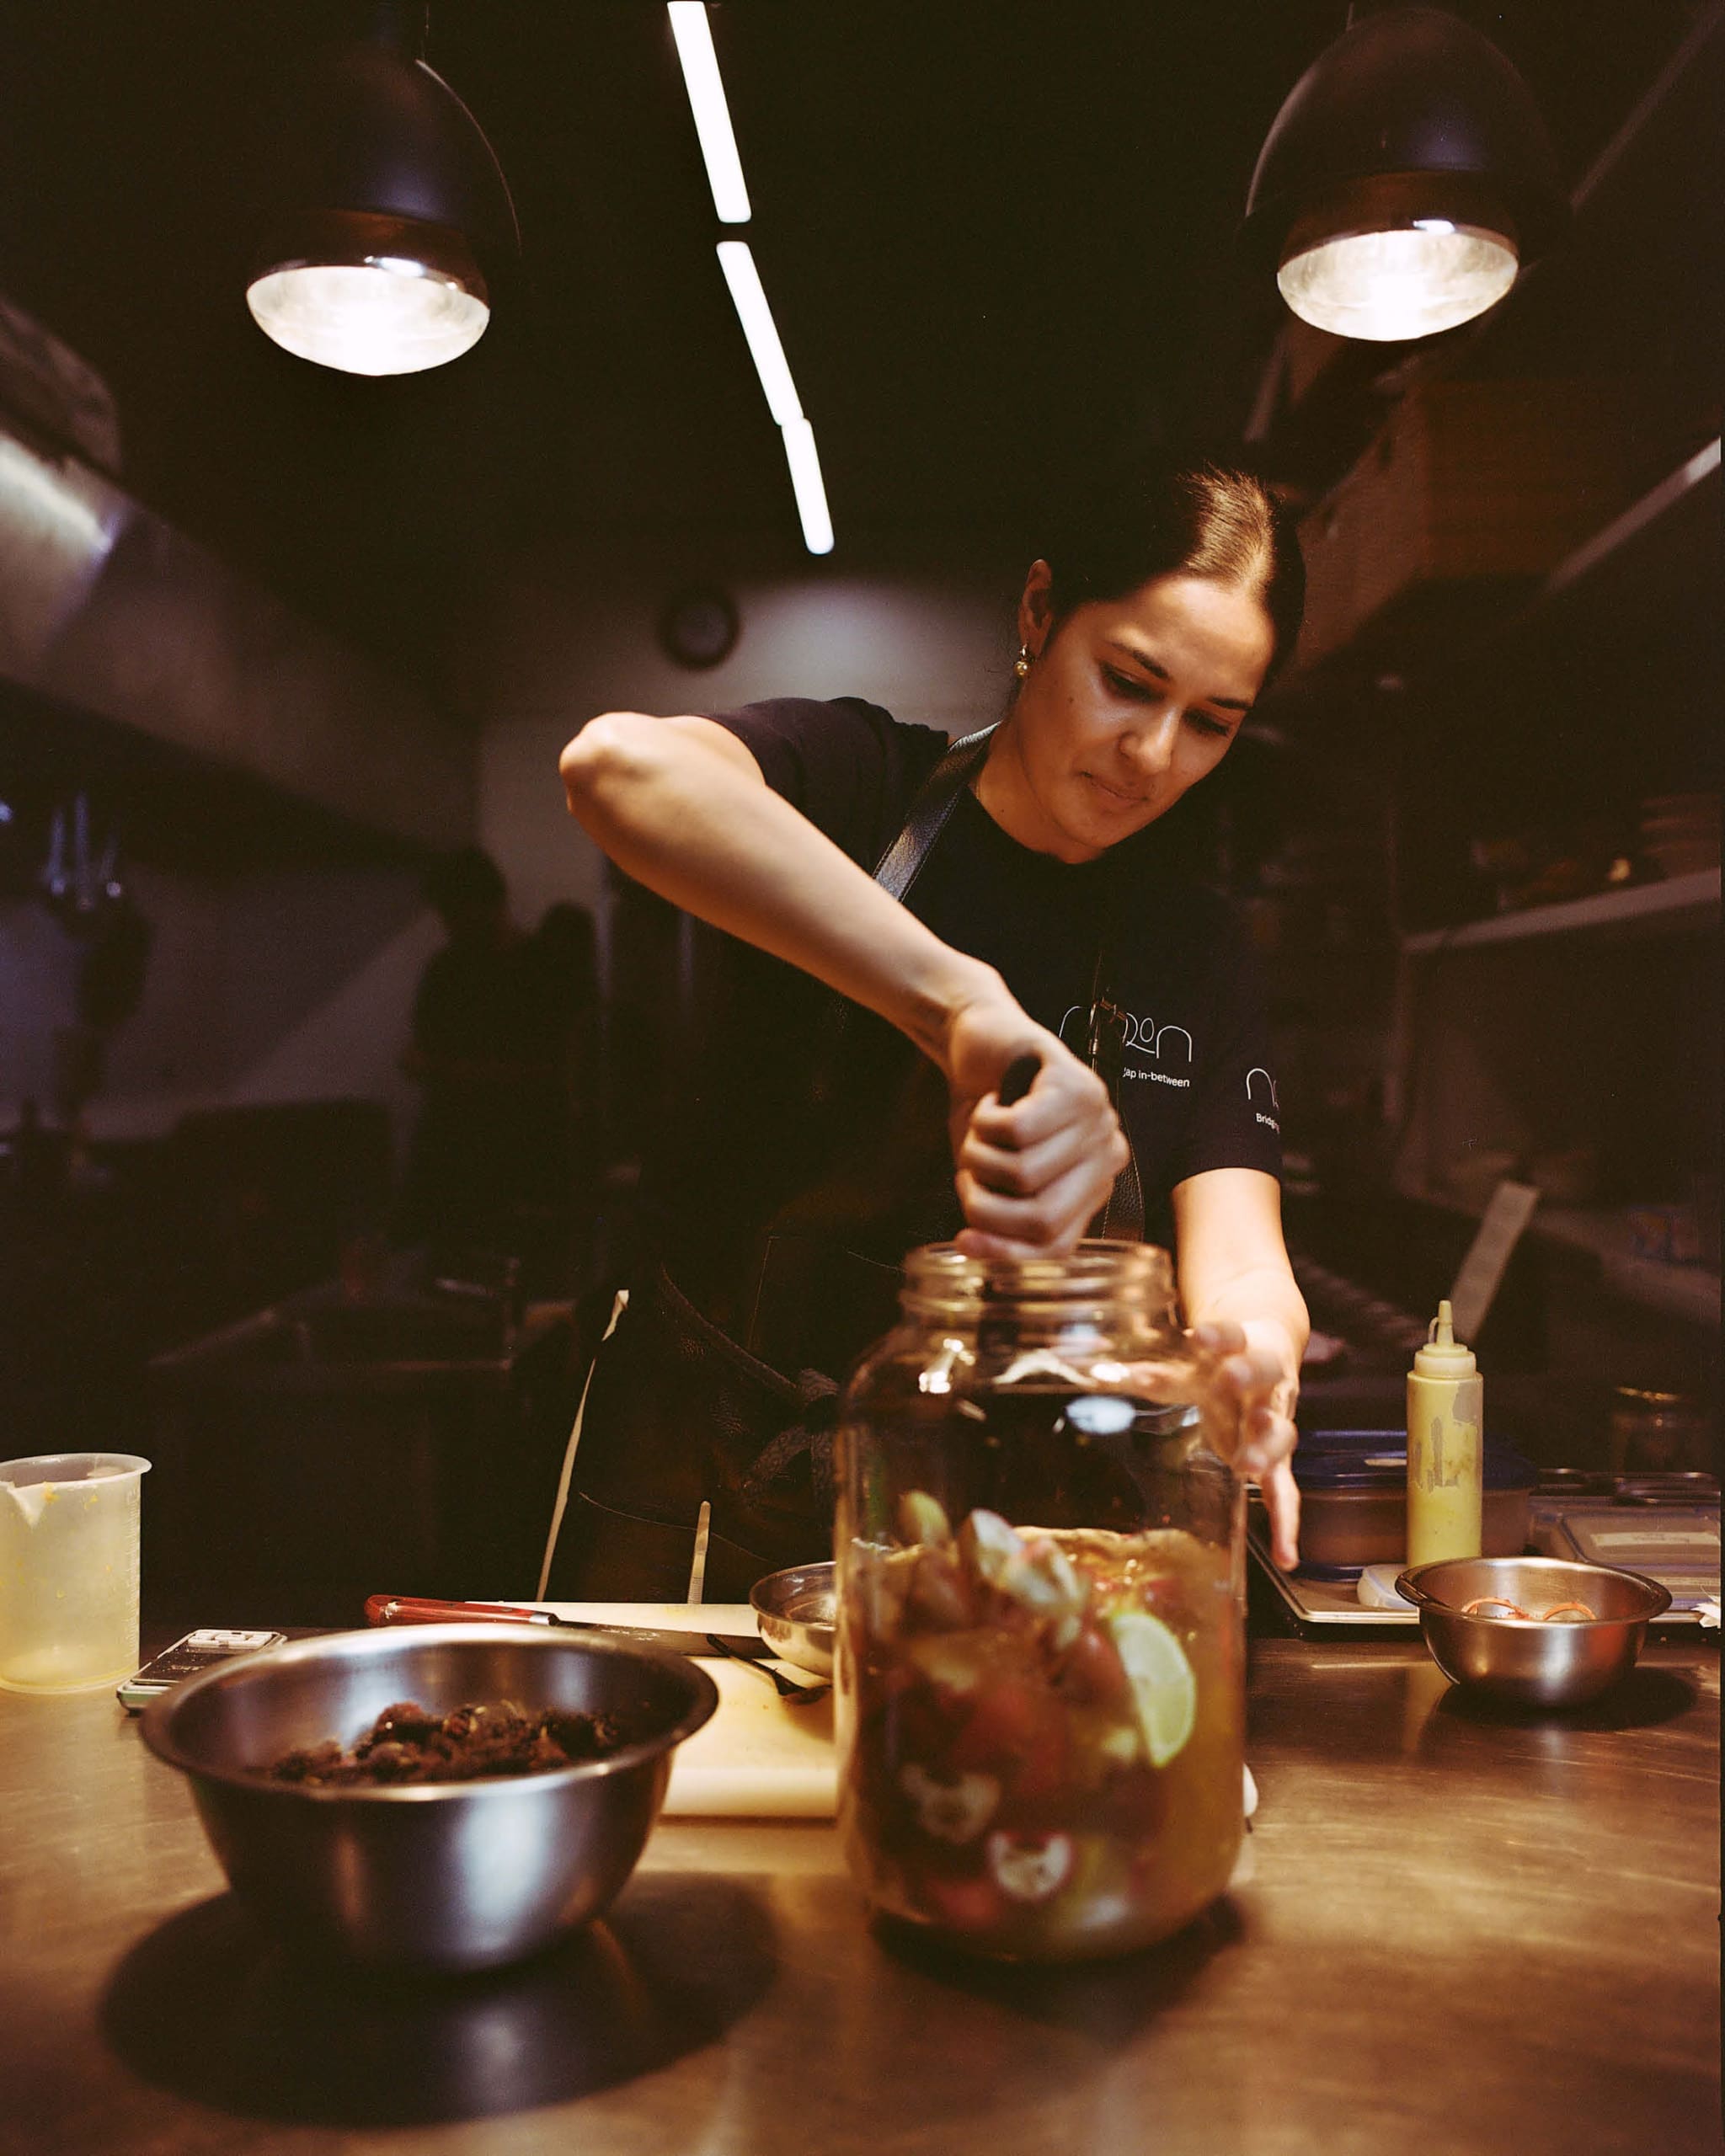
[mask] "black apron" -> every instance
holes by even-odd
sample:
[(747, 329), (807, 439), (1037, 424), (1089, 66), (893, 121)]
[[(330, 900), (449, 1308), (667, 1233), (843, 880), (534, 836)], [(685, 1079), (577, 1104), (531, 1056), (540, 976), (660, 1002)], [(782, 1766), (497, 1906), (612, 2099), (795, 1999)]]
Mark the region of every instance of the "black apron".
[[(570, 1444), (538, 1590), (540, 1598), (683, 1600), (688, 1590), (703, 1504), (708, 1508), (702, 1598), (740, 1601), (766, 1572), (830, 1556), (833, 1503), (830, 1447), (841, 1380), (860, 1350), (896, 1321), (900, 1269), (856, 1249), (869, 1198), (854, 1178), (799, 1192), (767, 1224), (725, 1300), (729, 1326), (718, 1326), (655, 1263), (621, 1294), (590, 1371)], [(902, 901), (986, 754), (991, 726), (953, 744), (916, 792), (902, 829), (873, 870), (873, 879)], [(926, 1170), (931, 1131), (945, 1145), (947, 1088), (934, 1065), (916, 1059), (883, 1153), (869, 1163), (869, 1188), (897, 1193)], [(1107, 990), (1106, 937), (1093, 983), (1089, 1055), (1116, 1098), (1124, 1028)], [(1135, 1164), (1129, 1160), (1096, 1231), (1131, 1241), (1141, 1235), (1142, 1201)], [(899, 1251), (948, 1234), (953, 1211), (948, 1155), (939, 1195), (921, 1222), (899, 1206), (893, 1215)], [(812, 1108), (826, 1107), (822, 1075), (836, 1070), (852, 1005), (835, 993), (824, 1009)]]

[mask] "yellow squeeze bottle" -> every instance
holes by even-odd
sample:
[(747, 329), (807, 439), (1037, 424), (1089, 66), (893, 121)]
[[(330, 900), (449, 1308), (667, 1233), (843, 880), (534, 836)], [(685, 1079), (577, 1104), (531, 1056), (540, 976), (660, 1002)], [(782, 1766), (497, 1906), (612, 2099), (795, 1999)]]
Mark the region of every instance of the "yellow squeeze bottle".
[(1482, 1382), (1471, 1350), (1454, 1340), (1451, 1303), (1442, 1300), (1425, 1345), (1417, 1350), (1407, 1385), (1407, 1561), (1409, 1566), (1482, 1555)]

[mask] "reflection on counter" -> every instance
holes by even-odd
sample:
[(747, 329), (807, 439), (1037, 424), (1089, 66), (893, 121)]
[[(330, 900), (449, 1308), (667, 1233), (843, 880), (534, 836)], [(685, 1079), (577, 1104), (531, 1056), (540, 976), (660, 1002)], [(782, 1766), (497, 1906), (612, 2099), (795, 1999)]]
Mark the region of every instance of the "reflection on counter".
[(711, 1876), (660, 1874), (637, 1883), (625, 1908), (526, 1965), (435, 1987), (344, 1972), (328, 1963), (301, 1961), (258, 1930), (231, 1895), (204, 1902), (168, 1919), (125, 1956), (101, 2004), (104, 2034), (120, 2057), (147, 2084), (242, 2116), (336, 2128), (428, 2127), (558, 2105), (649, 2076), (719, 2038), (757, 2003), (777, 1973), (769, 1919), (748, 1887)]

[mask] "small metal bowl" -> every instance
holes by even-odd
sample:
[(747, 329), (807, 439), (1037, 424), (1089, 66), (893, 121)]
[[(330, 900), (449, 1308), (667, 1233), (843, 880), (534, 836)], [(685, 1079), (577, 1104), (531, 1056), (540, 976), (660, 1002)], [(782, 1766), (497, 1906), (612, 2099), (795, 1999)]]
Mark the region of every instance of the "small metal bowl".
[[(1397, 1585), (1418, 1608), (1423, 1636), (1432, 1657), (1450, 1678), (1517, 1705), (1544, 1708), (1573, 1706), (1592, 1700), (1621, 1681), (1634, 1667), (1648, 1623), (1669, 1609), (1672, 1596), (1660, 1583), (1634, 1572), (1544, 1557), (1523, 1556), (1443, 1561), (1402, 1572)], [(1487, 1598), (1501, 1599), (1530, 1613), (1527, 1618), (1464, 1614), (1466, 1604)], [(1598, 1613), (1592, 1620), (1543, 1621), (1541, 1612), (1577, 1601)]]
[[(275, 1929), (366, 1964), (450, 1972), (494, 1967), (523, 1956), (597, 1915), (620, 1891), (635, 1865), (662, 1803), (674, 1748), (707, 1722), (718, 1703), (712, 1678), (692, 1662), (670, 1650), (517, 1626), (449, 1625), (378, 1629), (315, 1637), (217, 1667), (176, 1686), (145, 1709), (142, 1733), (156, 1755), (187, 1774), (206, 1831), (235, 1892)], [(547, 1709), (615, 1714), (645, 1733), (611, 1757), (543, 1774), (457, 1783), (331, 1789), (273, 1781), (262, 1770), (291, 1748), (358, 1739), (386, 1706), (410, 1699), (440, 1716), (465, 1704), (510, 1704), (530, 1714)]]
[(789, 1568), (758, 1581), (750, 1594), (761, 1637), (781, 1659), (829, 1679), (833, 1674), (836, 1598), (834, 1564), (827, 1562)]

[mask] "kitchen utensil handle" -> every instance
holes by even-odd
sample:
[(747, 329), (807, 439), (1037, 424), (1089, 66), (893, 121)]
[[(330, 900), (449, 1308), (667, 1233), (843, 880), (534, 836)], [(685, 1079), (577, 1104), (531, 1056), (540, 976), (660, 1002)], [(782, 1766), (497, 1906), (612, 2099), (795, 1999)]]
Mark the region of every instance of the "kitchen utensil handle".
[(452, 1600), (376, 1594), (367, 1598), (365, 1606), (366, 1622), (372, 1625), (423, 1624), (458, 1621), (530, 1624), (543, 1627), (553, 1621), (547, 1614), (513, 1606)]
[(1014, 1105), (1028, 1093), (1041, 1067), (1040, 1059), (1036, 1054), (1028, 1053), (1017, 1058), (1010, 1064), (1003, 1075), (997, 1090), (997, 1101), (1001, 1107)]
[(721, 1635), (705, 1635), (707, 1644), (724, 1657), (739, 1661), (754, 1668), (773, 1684), (780, 1697), (791, 1705), (809, 1704), (827, 1696), (833, 1688), (829, 1681), (811, 1684), (802, 1683), (769, 1666), (766, 1662), (738, 1652)]

